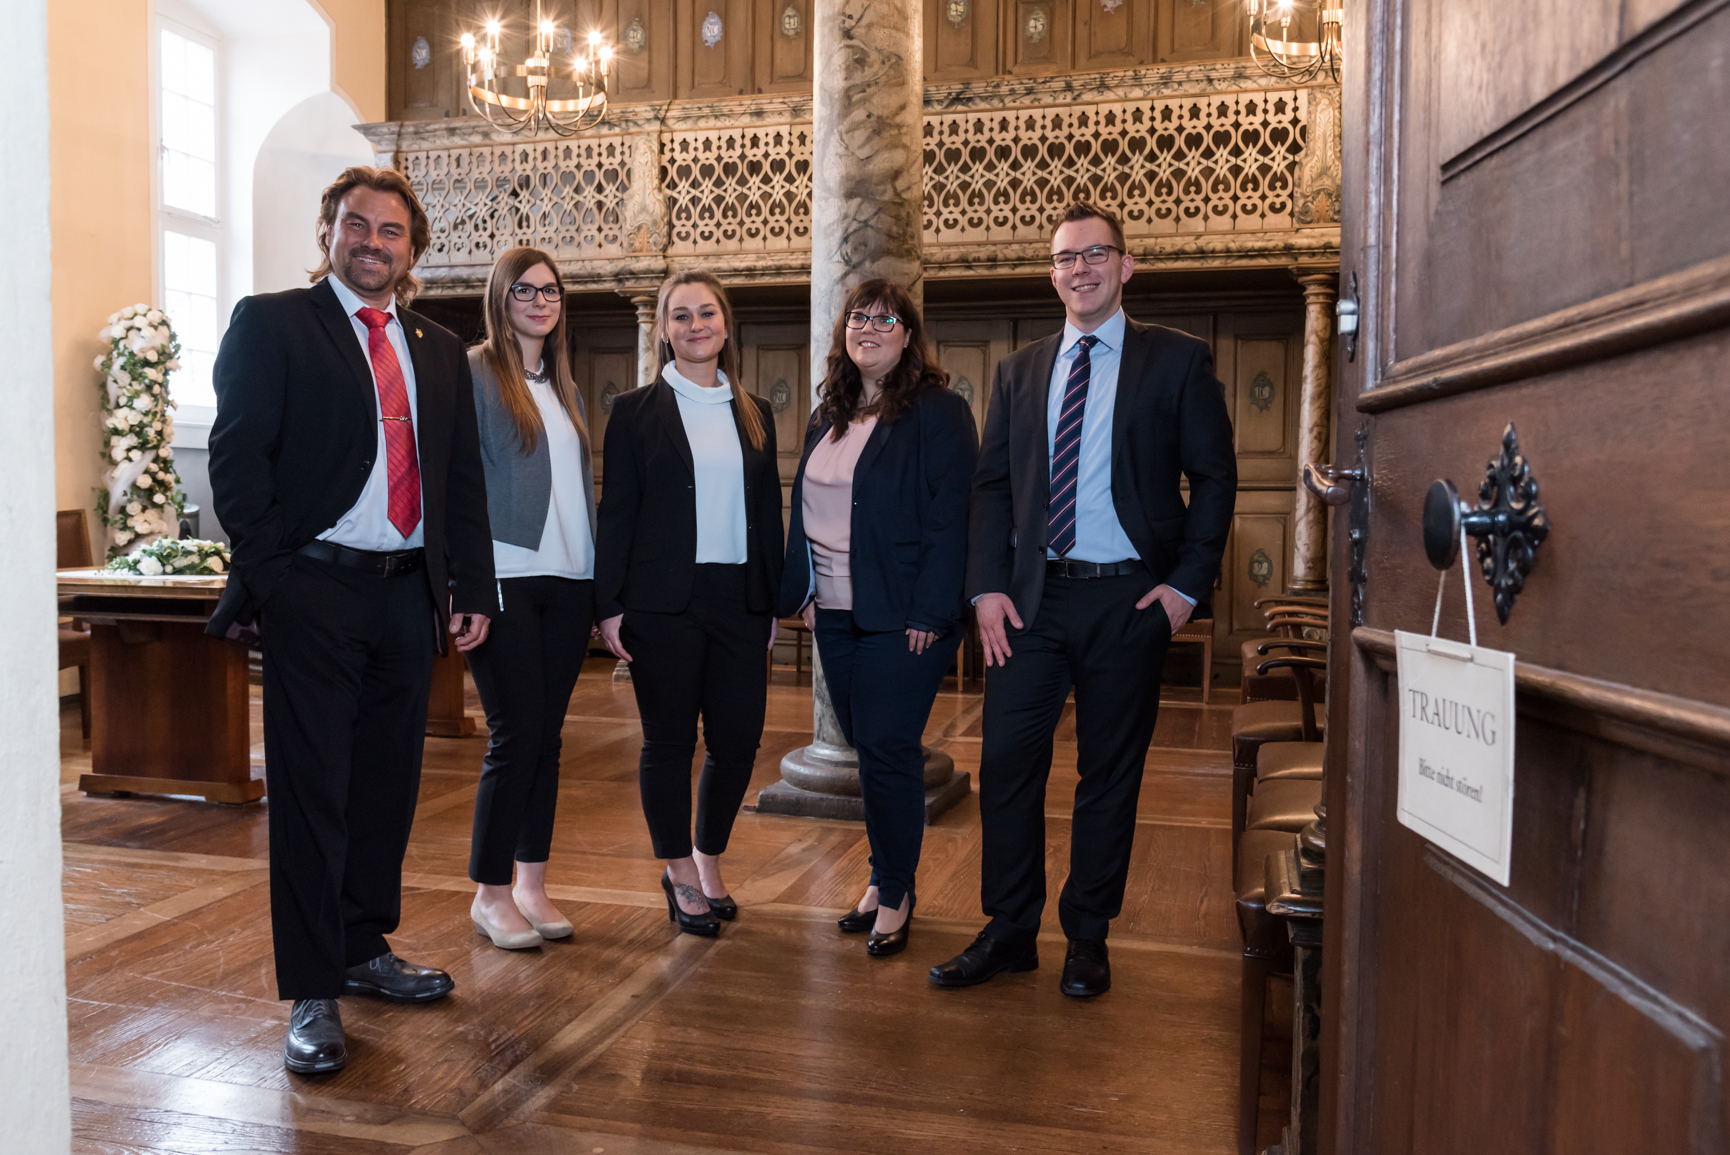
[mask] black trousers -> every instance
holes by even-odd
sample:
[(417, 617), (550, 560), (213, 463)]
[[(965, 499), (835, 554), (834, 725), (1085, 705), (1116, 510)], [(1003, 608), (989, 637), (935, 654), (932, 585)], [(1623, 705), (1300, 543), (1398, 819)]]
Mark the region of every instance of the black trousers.
[(1037, 935), (1046, 898), (1044, 810), (1054, 731), (1072, 686), (1075, 694), (1079, 782), (1075, 790), (1069, 873), (1059, 900), (1060, 921), (1068, 938), (1103, 939), (1121, 909), (1133, 841), (1139, 789), (1156, 718), (1162, 669), (1172, 632), (1169, 619), (1158, 601), (1139, 612), (1133, 604), (1150, 589), (1144, 574), (1092, 579), (1047, 578), (1035, 621), (1025, 632), (1009, 636), (1013, 657), (987, 671), (979, 792), (982, 826), (982, 900), (993, 938), (1025, 942)]
[(675, 860), (692, 854), (691, 766), (701, 715), (706, 755), (697, 792), (695, 848), (710, 856), (723, 853), (750, 780), (765, 718), (767, 682), (766, 655), (771, 617), (747, 609), (746, 566), (699, 564), (688, 608), (673, 614), (625, 610), (620, 638), (632, 658), (631, 671), (644, 737), (638, 769), (642, 803), (656, 857)]
[(880, 887), (879, 902), (896, 909), (913, 889), (925, 824), (922, 735), (938, 690), (960, 643), (958, 631), (929, 645), (921, 655), (910, 651), (906, 631), (870, 632), (859, 630), (850, 611), (818, 609), (815, 618), (815, 638), (830, 699), (842, 732), (857, 753), (871, 857), (871, 884)]
[(541, 863), (548, 860), (553, 832), (564, 719), (586, 652), (594, 611), (593, 582), (550, 576), (501, 579), (502, 610), (492, 618), (487, 641), (466, 656), (486, 714), (490, 735), (476, 799), (469, 876), (479, 884), (508, 885), (512, 880), (512, 862)]
[(401, 872), (419, 785), (436, 622), (425, 571), (385, 578), (296, 555), (263, 610), (263, 721), (267, 779), (272, 928), (280, 999), (336, 998), (343, 993), (345, 969), (389, 951), (384, 935), (398, 928), (401, 904)]

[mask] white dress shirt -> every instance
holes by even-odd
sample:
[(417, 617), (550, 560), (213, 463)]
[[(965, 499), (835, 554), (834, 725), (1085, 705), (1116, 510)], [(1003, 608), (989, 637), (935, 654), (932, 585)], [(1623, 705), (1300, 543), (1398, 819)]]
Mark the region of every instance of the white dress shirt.
[(495, 568), (498, 579), (534, 576), (552, 576), (580, 580), (593, 579), (594, 552), (582, 466), (582, 447), (578, 433), (548, 379), (530, 376), (525, 379), (539, 411), (551, 467), (551, 490), (545, 525), (538, 550), (494, 540)]
[[(389, 519), (389, 476), (383, 419), (378, 420), (374, 463), (358, 501), (332, 528), (319, 535), (319, 539), (360, 550), (387, 552), (423, 547), (424, 543), (424, 487), (421, 505), (423, 518), (405, 538)], [(394, 298), (384, 310), (392, 319), (383, 329), (394, 350), (404, 380), (411, 415), (415, 415), (417, 454), (419, 428), (416, 377)], [(355, 314), (368, 306), (334, 274), (327, 279), (349, 319), (370, 372), (369, 327)], [(376, 398), (377, 383), (374, 377), (375, 409), (383, 410)]]
[[(1081, 561), (1107, 563), (1140, 558), (1118, 519), (1111, 491), (1113, 417), (1127, 321), (1121, 309), (1092, 332), (1097, 341), (1089, 351), (1090, 377), (1083, 416), (1077, 473), (1075, 545), (1067, 557)], [(1048, 463), (1055, 450), (1055, 439), (1070, 371), (1076, 361), (1082, 331), (1066, 320), (1053, 368), (1048, 403)], [(1181, 591), (1176, 591), (1193, 605), (1196, 600)], [(1047, 549), (1049, 559), (1058, 557), (1056, 551)]]
[(700, 564), (745, 564), (747, 560), (747, 524), (742, 451), (731, 405), (732, 391), (725, 375), (718, 372), (718, 387), (706, 388), (688, 380), (670, 363), (661, 372), (674, 391), (693, 461), (697, 525), (696, 562)]

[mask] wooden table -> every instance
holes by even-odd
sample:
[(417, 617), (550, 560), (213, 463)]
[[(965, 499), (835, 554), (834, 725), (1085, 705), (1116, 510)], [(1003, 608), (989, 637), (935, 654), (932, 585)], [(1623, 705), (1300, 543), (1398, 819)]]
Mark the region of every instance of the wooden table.
[(91, 665), (86, 690), (91, 696), (91, 772), (81, 776), (79, 788), (89, 794), (142, 793), (184, 795), (232, 805), (262, 798), (266, 784), (253, 776), (250, 752), (247, 650), (203, 633), (226, 583), (223, 577), (138, 577), (97, 570), (61, 570), (57, 575), (63, 610), (91, 623)]

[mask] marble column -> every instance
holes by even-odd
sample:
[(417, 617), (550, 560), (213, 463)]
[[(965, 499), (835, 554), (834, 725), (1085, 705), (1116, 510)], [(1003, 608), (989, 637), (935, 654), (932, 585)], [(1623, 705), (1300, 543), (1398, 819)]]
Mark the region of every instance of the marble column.
[[(1305, 319), (1297, 465), (1300, 471), (1305, 463), (1331, 461), (1330, 444), (1331, 383), (1334, 309), (1337, 295), (1338, 270), (1293, 270), (1304, 291)], [(1293, 561), (1288, 593), (1326, 593), (1328, 577), (1327, 540), (1327, 507), (1300, 483), (1296, 488)]]
[(658, 298), (658, 287), (640, 291), (634, 289), (626, 294), (636, 310), (638, 330), (637, 355), (637, 387), (644, 387), (654, 382), (658, 375), (658, 356), (655, 348), (654, 337), (655, 312)]
[[(813, 102), (812, 245), (810, 355), (813, 386), (824, 379), (829, 335), (847, 291), (863, 280), (881, 276), (902, 284), (922, 303), (923, 151), (922, 13), (915, 0), (816, 0), (812, 23), (817, 70)], [(782, 759), (782, 781), (759, 792), (758, 812), (862, 819), (857, 757), (839, 731), (815, 644), (813, 660), (813, 742)], [(927, 750), (924, 776), (928, 820), (970, 792), (970, 779), (944, 754)]]

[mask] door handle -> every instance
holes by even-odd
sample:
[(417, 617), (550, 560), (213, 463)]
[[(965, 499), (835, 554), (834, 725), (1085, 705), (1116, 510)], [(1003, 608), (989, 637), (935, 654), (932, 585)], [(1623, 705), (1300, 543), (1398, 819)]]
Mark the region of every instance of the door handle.
[(1331, 506), (1343, 506), (1351, 499), (1351, 485), (1365, 481), (1365, 472), (1362, 468), (1340, 469), (1328, 464), (1306, 463), (1301, 471), (1304, 487), (1325, 504)]
[(1538, 503), (1538, 486), (1525, 456), (1520, 452), (1515, 426), (1510, 422), (1504, 431), (1500, 455), (1489, 460), (1476, 507), (1462, 500), (1450, 479), (1435, 480), (1426, 493), (1423, 510), (1423, 533), (1425, 552), (1431, 564), (1440, 571), (1450, 568), (1458, 556), (1462, 531), (1476, 539), (1477, 563), (1484, 579), (1492, 587), (1498, 620), (1505, 625), (1534, 561), (1535, 550), (1547, 537), (1550, 528), (1544, 508)]

